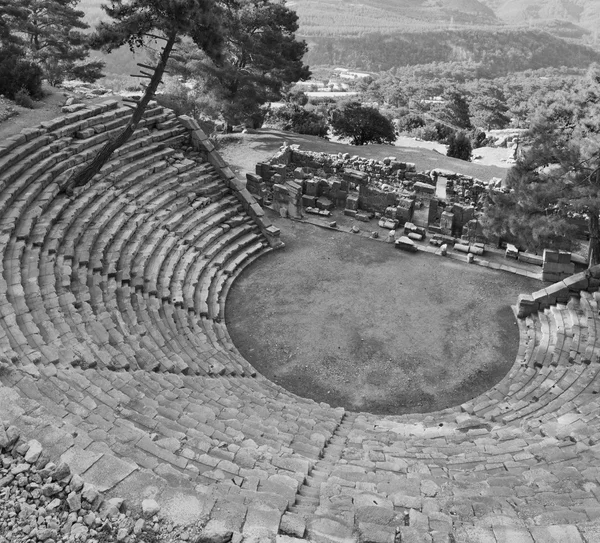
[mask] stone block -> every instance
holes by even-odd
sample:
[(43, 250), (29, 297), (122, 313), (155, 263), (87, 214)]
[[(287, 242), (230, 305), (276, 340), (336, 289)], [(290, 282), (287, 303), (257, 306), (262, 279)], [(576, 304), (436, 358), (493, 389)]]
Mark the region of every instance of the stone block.
[(571, 274), (574, 272), (574, 264), (570, 263), (564, 264), (565, 263), (543, 262), (543, 272), (548, 273)]
[(544, 249), (543, 254), (543, 263), (558, 263), (559, 261), (559, 255), (558, 251), (548, 250), (550, 249)]
[(539, 307), (539, 301), (534, 300), (533, 296), (529, 294), (519, 294), (517, 301), (517, 315), (519, 318), (523, 318), (529, 315), (538, 311)]
[(519, 251), (518, 250), (515, 246), (511, 244), (507, 244), (506, 247), (505, 253), (505, 257), (508, 258), (517, 259), (519, 255)]
[(187, 115), (182, 115), (178, 117), (179, 122), (187, 129), (196, 131), (201, 129), (200, 128), (200, 127), (196, 120), (192, 118)]
[(435, 193), (435, 186), (425, 183), (419, 181), (419, 182), (414, 183), (413, 189), (418, 193), (424, 195), (434, 195)]
[(600, 279), (600, 265), (595, 265), (588, 269), (587, 271), (592, 278), (596, 279)]
[(334, 209), (334, 205), (332, 201), (325, 197), (321, 196), (316, 201), (317, 208), (326, 210), (330, 210)]
[(268, 236), (275, 237), (279, 237), (281, 232), (279, 228), (275, 226), (271, 225), (265, 228), (265, 230)]
[(411, 239), (406, 236), (403, 236), (395, 240), (395, 247), (399, 249), (411, 252), (415, 252), (418, 250), (414, 243)]
[(255, 202), (250, 205), (249, 213), (254, 217), (263, 217), (264, 215), (264, 211), (260, 205)]
[(299, 515), (290, 512), (286, 512), (281, 519), (280, 526), (280, 531), (284, 534), (300, 538), (304, 537), (306, 530), (306, 523), (303, 517)]
[(351, 169), (347, 170), (343, 173), (343, 178), (345, 181), (353, 183), (359, 185), (367, 185), (369, 177), (367, 173), (356, 170)]
[(302, 197), (302, 203), (303, 207), (316, 207), (317, 203), (316, 205), (317, 200), (316, 196), (310, 196), (306, 194), (305, 193)]
[(261, 176), (259, 175), (254, 174), (250, 173), (246, 173), (246, 177), (247, 183), (258, 185), (262, 184), (263, 180)]
[(535, 543), (528, 529), (524, 527), (513, 526), (494, 525), (493, 530), (497, 543)]
[(523, 262), (541, 266), (543, 265), (543, 257), (535, 254), (524, 252), (518, 254), (518, 259)]
[(253, 196), (250, 193), (245, 187), (244, 189), (243, 189), (237, 193), (241, 199), (242, 204), (246, 209), (250, 206), (255, 203)]
[(558, 263), (561, 264), (570, 264), (571, 262), (571, 253), (569, 252), (563, 251), (559, 251), (558, 256)]
[(227, 163), (226, 163), (218, 152), (214, 151), (208, 153), (207, 158), (208, 162), (220, 171), (222, 169), (228, 167)]
[(263, 163), (257, 163), (255, 166), (255, 174), (260, 176), (263, 179), (265, 179), (265, 175), (271, 168), (269, 164)]
[(537, 526), (531, 527), (531, 534), (535, 543), (583, 543), (583, 540), (577, 527), (573, 525), (553, 525), (551, 526)]
[(360, 543), (395, 543), (396, 530), (395, 527), (391, 526), (380, 525), (376, 523), (362, 522), (359, 523)]
[(542, 280), (546, 282), (550, 282), (553, 283), (561, 280), (563, 276), (562, 274), (558, 273), (543, 272), (542, 275)]
[(589, 285), (589, 280), (587, 274), (584, 272), (582, 272), (571, 276), (564, 279), (563, 282), (569, 290), (575, 291), (586, 290)]
[(378, 223), (381, 228), (385, 228), (390, 230), (394, 230), (397, 228), (398, 224), (398, 220), (389, 218), (381, 218)]
[(305, 195), (317, 197), (319, 196), (319, 182), (313, 179), (309, 179), (307, 180), (306, 180), (304, 185), (305, 189)]
[(354, 535), (354, 526), (326, 517), (313, 517), (309, 522), (307, 527), (308, 537), (312, 540), (322, 543), (356, 543), (356, 539)]
[(359, 197), (353, 194), (348, 196), (346, 199), (346, 209), (348, 210), (352, 210), (357, 211), (358, 209), (358, 203)]

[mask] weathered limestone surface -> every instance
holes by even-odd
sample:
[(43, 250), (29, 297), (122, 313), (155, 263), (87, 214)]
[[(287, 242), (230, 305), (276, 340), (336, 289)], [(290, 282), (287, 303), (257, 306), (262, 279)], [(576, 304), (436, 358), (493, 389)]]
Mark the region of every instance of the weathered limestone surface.
[[(126, 119), (129, 109), (110, 103), (84, 108), (4, 143), (0, 148), (0, 408), (0, 448), (12, 448), (26, 463), (52, 460), (58, 470), (42, 491), (49, 504), (68, 467), (72, 474), (65, 500), (72, 509), (104, 499), (111, 511), (124, 499), (150, 516), (157, 511), (181, 523), (206, 522), (203, 537), (255, 541), (374, 542), (598, 542), (600, 456), (598, 314), (597, 269), (519, 298), (520, 349), (512, 371), (493, 388), (467, 403), (438, 413), (387, 417), (348, 412), (294, 396), (260, 376), (237, 351), (228, 334), (224, 311), (228, 289), (246, 266), (273, 247), (279, 231), (268, 223), (251, 195), (233, 177), (192, 119), (176, 120), (171, 112), (153, 105), (133, 139), (116, 154), (93, 183), (70, 198), (59, 191), (71, 171), (81, 167)], [(302, 196), (289, 182), (279, 190), (280, 206), (290, 212)], [(0, 486), (9, 485), (17, 474), (3, 473)]]

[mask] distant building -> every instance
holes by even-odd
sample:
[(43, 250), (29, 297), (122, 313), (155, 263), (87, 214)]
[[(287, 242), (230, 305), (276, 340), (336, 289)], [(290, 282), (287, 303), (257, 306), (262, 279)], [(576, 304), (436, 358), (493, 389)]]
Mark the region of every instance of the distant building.
[(371, 77), (371, 73), (361, 72), (354, 72), (344, 68), (335, 68), (334, 71), (336, 76), (343, 79), (356, 80)]

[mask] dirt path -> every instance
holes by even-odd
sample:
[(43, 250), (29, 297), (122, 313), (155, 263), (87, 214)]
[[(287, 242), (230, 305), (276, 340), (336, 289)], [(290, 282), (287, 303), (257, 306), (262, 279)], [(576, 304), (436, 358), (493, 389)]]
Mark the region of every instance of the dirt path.
[(238, 281), (230, 293), (227, 308), (227, 323), (235, 343), (245, 357), (265, 376), (299, 395), (352, 410), (388, 414), (432, 411), (461, 403), (486, 390), (501, 379), (513, 364), (518, 346), (518, 330), (510, 307), (520, 292), (531, 292), (540, 286), (534, 281), (424, 254), (405, 254), (386, 244), (288, 221), (276, 220), (286, 244), (285, 251), (271, 254), (251, 267)]
[[(0, 123), (0, 142), (11, 135), (18, 134), (22, 129), (34, 127), (41, 123), (64, 115), (61, 110), (66, 98), (73, 94), (54, 87), (44, 85), (44, 91), (45, 95), (43, 99), (35, 103), (35, 108), (31, 109), (13, 105), (18, 114)], [(113, 98), (120, 98), (113, 96), (102, 96), (92, 99), (83, 99), (79, 95), (77, 100), (87, 103), (98, 103)]]

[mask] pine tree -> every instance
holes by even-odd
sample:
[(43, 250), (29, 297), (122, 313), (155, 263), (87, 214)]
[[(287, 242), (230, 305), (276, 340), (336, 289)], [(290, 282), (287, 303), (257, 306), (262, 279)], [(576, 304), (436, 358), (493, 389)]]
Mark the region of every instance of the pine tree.
[(463, 131), (450, 135), (447, 150), (447, 156), (467, 161), (471, 160), (472, 146), (470, 139)]
[(20, 92), (24, 92), (34, 98), (40, 97), (42, 93), (42, 75), (40, 67), (26, 59), (23, 40), (16, 30), (26, 22), (27, 12), (21, 5), (10, 0), (0, 0), (0, 94), (12, 99)]
[(445, 102), (438, 110), (434, 110), (433, 112), (437, 118), (459, 129), (471, 129), (472, 127), (469, 111), (469, 106), (466, 98), (463, 92), (455, 89), (446, 92), (444, 96)]
[(507, 177), (508, 193), (491, 193), (483, 222), (488, 232), (503, 236), (511, 236), (529, 249), (540, 250), (544, 248), (574, 248), (576, 229), (572, 219), (578, 216), (586, 218), (589, 232), (588, 256), (590, 266), (600, 262), (600, 72), (596, 69), (590, 71), (586, 80), (570, 92), (561, 92), (547, 97), (540, 109), (530, 132), (532, 143)]
[(12, 0), (0, 0), (0, 43), (3, 47), (12, 44), (21, 44), (22, 40), (15, 34), (15, 28), (21, 24), (25, 19), (27, 14), (23, 8)]
[(295, 34), (298, 28), (298, 15), (286, 6), (284, 1), (254, 0), (222, 0), (224, 15), (222, 22), (222, 32), (224, 44), (222, 61), (217, 64), (189, 46), (185, 55), (178, 55), (182, 61), (172, 68), (185, 77), (205, 79), (208, 86), (220, 103), (222, 116), (229, 125), (245, 123), (257, 126), (261, 120), (260, 106), (267, 102), (281, 99), (282, 93), (290, 84), (310, 77), (310, 71), (301, 61), (308, 48), (305, 42), (297, 40)]
[(25, 43), (30, 52), (31, 58), (41, 66), (47, 79), (51, 85), (59, 83), (66, 77), (82, 76), (86, 81), (93, 81), (102, 76), (103, 62), (87, 60), (90, 48), (88, 36), (83, 32), (88, 26), (83, 19), (85, 12), (75, 9), (80, 0), (19, 0), (18, 4), (27, 15), (18, 26), (19, 32), (25, 36)]
[(222, 40), (220, 32), (221, 10), (214, 0), (110, 0), (111, 4), (103, 7), (112, 20), (111, 22), (100, 22), (92, 41), (93, 46), (109, 52), (127, 43), (131, 50), (145, 47), (151, 43), (163, 43), (156, 67), (147, 76), (149, 80), (142, 97), (138, 102), (131, 118), (118, 136), (107, 143), (84, 169), (69, 180), (65, 191), (69, 192), (76, 187), (86, 185), (109, 159), (113, 152), (127, 142), (132, 135), (143, 116), (145, 109), (155, 94), (165, 72), (166, 66), (175, 46), (185, 36), (190, 37), (199, 48), (211, 58), (219, 59), (222, 48)]

